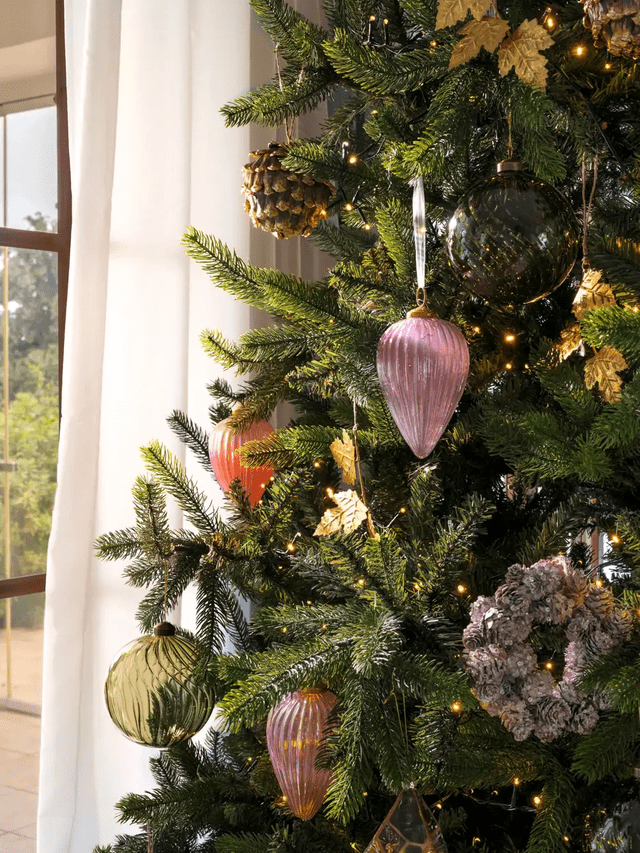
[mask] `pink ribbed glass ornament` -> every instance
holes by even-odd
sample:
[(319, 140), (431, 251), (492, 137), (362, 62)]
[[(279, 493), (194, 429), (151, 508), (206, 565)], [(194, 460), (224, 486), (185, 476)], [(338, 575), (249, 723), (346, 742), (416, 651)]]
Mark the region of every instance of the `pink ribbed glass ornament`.
[(273, 472), (273, 468), (250, 468), (241, 464), (239, 449), (245, 442), (263, 439), (273, 432), (272, 427), (265, 421), (254, 422), (245, 432), (234, 434), (230, 428), (230, 417), (219, 422), (213, 429), (209, 445), (210, 461), (217, 480), (223, 491), (227, 491), (234, 478), (239, 478), (245, 492), (249, 498), (251, 505), (255, 505), (261, 498)]
[(302, 820), (310, 820), (322, 806), (331, 778), (331, 770), (317, 770), (314, 765), (322, 741), (328, 717), (338, 698), (328, 690), (318, 687), (298, 691), (284, 698), (269, 714), (267, 724), (267, 746), (276, 777), (293, 813)]
[(392, 415), (403, 437), (416, 456), (423, 459), (430, 454), (447, 426), (463, 393), (469, 369), (469, 352), (465, 338), (456, 326), (440, 319), (428, 309), (421, 307), (409, 312), (406, 319), (393, 324), (381, 337), (377, 351), (377, 370), (382, 390)]

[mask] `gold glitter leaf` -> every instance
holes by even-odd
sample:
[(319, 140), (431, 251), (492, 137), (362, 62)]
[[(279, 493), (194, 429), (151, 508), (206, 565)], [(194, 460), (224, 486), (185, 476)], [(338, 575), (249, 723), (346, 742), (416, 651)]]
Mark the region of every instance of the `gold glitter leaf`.
[(465, 20), (470, 10), (474, 19), (479, 20), (484, 17), (491, 6), (493, 0), (440, 0), (438, 7), (436, 23), (436, 30), (441, 29), (455, 25), (459, 20)]
[(616, 304), (615, 296), (610, 286), (606, 283), (602, 281), (602, 273), (597, 270), (589, 269), (584, 273), (582, 281), (574, 300), (572, 311), (578, 320), (582, 320), (588, 311), (597, 308), (609, 307)]
[(563, 361), (579, 348), (582, 342), (580, 327), (578, 323), (575, 323), (562, 330), (560, 340), (555, 347), (560, 355), (560, 360)]
[(459, 34), (465, 37), (454, 47), (449, 64), (450, 70), (468, 61), (479, 54), (481, 48), (483, 47), (490, 53), (494, 52), (505, 36), (509, 29), (508, 22), (498, 18), (484, 18), (479, 21), (473, 20), (459, 30)]
[(621, 398), (622, 380), (617, 373), (629, 367), (626, 360), (618, 351), (609, 345), (605, 345), (590, 359), (586, 362), (584, 377), (587, 388), (591, 388), (597, 383), (605, 402), (618, 402)]
[(336, 463), (340, 468), (342, 472), (342, 478), (346, 484), (351, 485), (355, 484), (356, 478), (355, 449), (353, 441), (345, 429), (342, 433), (342, 440), (336, 439), (331, 443), (330, 448), (331, 452)]
[(337, 505), (326, 510), (319, 524), (314, 532), (316, 536), (333, 534), (340, 531), (346, 534), (354, 532), (368, 516), (368, 509), (353, 489), (347, 491), (334, 493), (332, 499)]
[(533, 87), (544, 91), (546, 87), (547, 75), (546, 58), (539, 52), (551, 46), (554, 42), (549, 33), (536, 20), (525, 20), (515, 32), (503, 42), (498, 51), (498, 62), (500, 74), (505, 77), (513, 67), (517, 76), (524, 82)]

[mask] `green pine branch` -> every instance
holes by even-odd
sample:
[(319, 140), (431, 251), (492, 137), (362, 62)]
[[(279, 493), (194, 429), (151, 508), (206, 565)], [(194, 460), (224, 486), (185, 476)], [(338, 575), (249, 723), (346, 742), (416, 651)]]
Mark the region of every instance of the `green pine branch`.
[(251, 5), (259, 17), (263, 28), (271, 37), (279, 52), (286, 61), (305, 67), (321, 65), (323, 61), (321, 45), (328, 35), (322, 28), (312, 23), (283, 0), (251, 0)]
[(210, 460), (209, 449), (209, 436), (205, 431), (183, 413), (175, 409), (167, 420), (167, 422), (173, 431), (180, 439), (193, 453), (200, 465), (208, 472), (213, 473)]
[(249, 94), (240, 97), (222, 107), (221, 111), (225, 118), (227, 127), (244, 126), (253, 122), (266, 127), (276, 127), (285, 121), (296, 117), (315, 108), (319, 103), (330, 97), (338, 82), (337, 74), (330, 68), (323, 66), (317, 68), (307, 68), (302, 79), (280, 87), (278, 82), (266, 84)]
[(175, 499), (178, 505), (192, 524), (202, 531), (216, 534), (219, 528), (218, 516), (211, 503), (196, 485), (192, 479), (188, 478), (183, 467), (173, 454), (155, 440), (142, 450), (142, 456), (149, 470), (166, 491), (170, 495)]
[(334, 40), (324, 42), (324, 51), (337, 74), (346, 79), (349, 83), (375, 95), (382, 95), (405, 91), (413, 91), (425, 84), (441, 79), (446, 75), (450, 52), (449, 44), (441, 44), (432, 48), (419, 48), (404, 54), (398, 54), (392, 57), (371, 47), (364, 46), (360, 40), (344, 30), (337, 29), (334, 34)]

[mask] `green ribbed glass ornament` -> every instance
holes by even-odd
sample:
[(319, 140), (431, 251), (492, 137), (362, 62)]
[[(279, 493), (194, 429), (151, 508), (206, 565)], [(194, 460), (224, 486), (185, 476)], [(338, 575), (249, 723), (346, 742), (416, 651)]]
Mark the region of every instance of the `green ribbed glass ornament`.
[(154, 634), (137, 638), (119, 651), (112, 662), (105, 684), (105, 700), (110, 717), (126, 737), (142, 745), (158, 748), (165, 748), (190, 738), (203, 727), (211, 715), (214, 705), (214, 695), (205, 685), (194, 680), (193, 673), (201, 655), (194, 643), (183, 637), (176, 636), (174, 626), (165, 621), (156, 627)]

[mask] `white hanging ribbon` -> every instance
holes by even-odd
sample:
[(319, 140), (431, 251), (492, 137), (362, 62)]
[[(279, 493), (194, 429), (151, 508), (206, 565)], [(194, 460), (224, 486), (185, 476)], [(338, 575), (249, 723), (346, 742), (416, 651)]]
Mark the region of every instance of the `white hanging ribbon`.
[(425, 202), (423, 178), (421, 176), (412, 179), (411, 184), (413, 187), (413, 223), (416, 259), (416, 267), (418, 294), (422, 289), (422, 302), (426, 301), (425, 280), (426, 254), (426, 227)]

